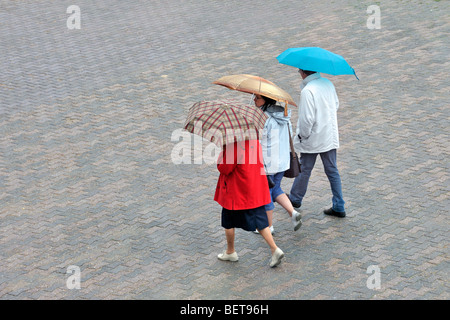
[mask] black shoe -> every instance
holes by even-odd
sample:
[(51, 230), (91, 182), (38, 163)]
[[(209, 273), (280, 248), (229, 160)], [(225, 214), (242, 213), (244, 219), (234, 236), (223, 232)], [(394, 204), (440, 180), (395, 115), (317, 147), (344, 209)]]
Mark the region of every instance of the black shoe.
[(300, 208), (301, 206), (302, 205), (296, 202), (293, 202), (290, 198), (289, 194), (286, 194), (289, 200), (294, 208)]
[(346, 215), (345, 211), (343, 212), (339, 212), (335, 211), (331, 208), (324, 210), (324, 214), (337, 217), (344, 218)]

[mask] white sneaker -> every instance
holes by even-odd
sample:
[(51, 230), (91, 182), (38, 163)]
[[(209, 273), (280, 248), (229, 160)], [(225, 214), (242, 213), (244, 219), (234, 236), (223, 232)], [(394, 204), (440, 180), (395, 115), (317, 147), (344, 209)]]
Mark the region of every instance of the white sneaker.
[(277, 266), (281, 263), (281, 259), (284, 258), (284, 253), (281, 249), (277, 248), (273, 254), (271, 259), (270, 266), (272, 268)]
[(225, 251), (224, 252), (218, 255), (218, 259), (224, 261), (231, 261), (233, 262), (238, 261), (238, 256), (236, 252), (234, 252), (231, 254), (227, 254), (225, 249)]
[(301, 218), (302, 218), (300, 213), (294, 210), (294, 211), (291, 218), (294, 228), (294, 231), (296, 231), (302, 226), (302, 222)]

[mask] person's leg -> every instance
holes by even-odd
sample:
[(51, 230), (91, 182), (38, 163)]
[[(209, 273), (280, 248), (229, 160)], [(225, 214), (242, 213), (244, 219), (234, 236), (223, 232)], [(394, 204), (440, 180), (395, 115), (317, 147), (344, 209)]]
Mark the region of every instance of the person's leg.
[[(281, 187), (281, 182), (283, 178), (284, 174), (284, 172), (280, 172), (273, 175), (273, 178), (275, 185), (271, 192), (272, 197), (272, 201), (278, 203), (291, 215), (293, 209), (292, 205), (287, 197)], [(282, 201), (285, 200), (287, 201)]]
[(273, 210), (269, 210), (267, 211), (266, 211), (269, 224), (269, 227), (272, 227), (273, 219)]
[(287, 211), (291, 218), (292, 223), (294, 227), (294, 231), (297, 231), (302, 225), (302, 217), (300, 213), (294, 209), (291, 203), (291, 202), (285, 193), (284, 193), (280, 195), (274, 200), (278, 203)]
[(276, 246), (275, 241), (274, 241), (269, 227), (266, 228), (262, 230), (258, 230), (268, 244), (271, 250), (272, 255), (270, 263), (270, 267), (274, 267), (278, 266), (281, 262), (282, 258), (284, 258), (284, 253), (281, 249)]
[(305, 196), (307, 189), (309, 180), (317, 158), (317, 154), (313, 154), (301, 153), (300, 157), (301, 167), (301, 171), (299, 175), (295, 178), (289, 195), (289, 199), (295, 207), (300, 207), (302, 203), (303, 197)]
[(279, 194), (283, 192), (280, 185), (284, 172), (282, 172), (271, 175), (273, 181), (275, 185), (274, 187), (270, 189), (271, 199), (271, 203), (268, 205), (266, 205), (266, 209), (269, 225), (270, 228), (272, 233), (274, 232), (273, 223), (273, 215), (274, 203)]
[(239, 258), (236, 252), (235, 251), (234, 245), (235, 233), (235, 228), (228, 228), (230, 229), (225, 228), (225, 232), (227, 244), (227, 249), (222, 253), (221, 253), (217, 256), (219, 260), (227, 261), (231, 261), (235, 262), (239, 260)]
[(336, 148), (327, 152), (320, 154), (323, 164), (325, 172), (329, 180), (333, 197), (332, 198), (332, 209), (336, 212), (345, 212), (345, 202), (343, 198), (341, 180), (339, 172), (337, 167), (337, 163)]
[(289, 199), (285, 193), (281, 194), (274, 200), (283, 207), (288, 213), (292, 218), (292, 214), (295, 210), (292, 205)]
[[(267, 215), (269, 226), (273, 231), (273, 224), (272, 226), (273, 220), (273, 210), (275, 206), (274, 205), (274, 200), (273, 195), (274, 187), (273, 187), (269, 189), (271, 198), (271, 202), (269, 204), (265, 205), (265, 208)], [(275, 175), (270, 175), (272, 179), (273, 181), (274, 179)]]
[(259, 230), (258, 231), (262, 236), (269, 246), (273, 255), (277, 247), (274, 240), (269, 227), (267, 227), (262, 230), (257, 229)]
[(235, 252), (234, 242), (235, 238), (235, 228), (230, 228), (232, 229), (225, 229), (225, 232), (227, 244), (227, 248), (226, 252), (227, 254), (231, 254)]

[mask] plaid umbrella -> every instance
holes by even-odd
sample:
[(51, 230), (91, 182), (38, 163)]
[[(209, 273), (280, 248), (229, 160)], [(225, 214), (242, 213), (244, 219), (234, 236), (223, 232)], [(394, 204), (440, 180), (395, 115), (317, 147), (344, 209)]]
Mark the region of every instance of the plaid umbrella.
[(259, 139), (259, 130), (263, 129), (267, 117), (264, 112), (255, 106), (251, 106), (236, 102), (230, 101), (215, 100), (213, 101), (204, 101), (195, 103), (190, 109), (183, 128), (192, 133), (199, 135), (221, 147), (226, 144), (235, 142), (236, 141), (255, 140)]

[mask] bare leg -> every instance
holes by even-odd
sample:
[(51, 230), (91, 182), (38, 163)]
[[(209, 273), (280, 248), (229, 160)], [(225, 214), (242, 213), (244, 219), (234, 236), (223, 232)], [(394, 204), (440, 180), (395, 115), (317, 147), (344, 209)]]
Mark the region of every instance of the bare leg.
[(277, 248), (277, 247), (273, 238), (269, 227), (264, 228), (266, 229), (260, 230), (258, 228), (258, 232), (262, 235), (264, 239), (270, 247), (272, 254), (274, 253)]
[(235, 228), (230, 228), (232, 229), (225, 229), (225, 233), (227, 242), (227, 248), (226, 252), (227, 254), (231, 254), (235, 252), (234, 244), (235, 234)]
[(294, 231), (296, 231), (300, 228), (302, 224), (301, 217), (300, 213), (294, 209), (291, 202), (285, 193), (284, 193), (280, 195), (274, 200), (278, 203), (287, 211), (291, 218), (292, 222), (294, 226)]
[[(283, 207), (288, 213), (291, 217), (294, 210), (294, 209), (289, 199), (285, 193), (283, 193), (276, 198), (275, 201)], [(269, 220), (269, 224), (271, 225), (271, 220)]]
[(273, 210), (268, 210), (270, 211), (266, 211), (269, 224), (269, 227), (271, 227), (273, 222)]

